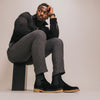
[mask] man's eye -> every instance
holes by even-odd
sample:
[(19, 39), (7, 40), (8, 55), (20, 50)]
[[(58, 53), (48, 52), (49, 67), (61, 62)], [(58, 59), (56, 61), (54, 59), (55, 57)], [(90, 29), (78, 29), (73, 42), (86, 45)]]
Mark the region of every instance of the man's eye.
[(44, 12), (45, 15), (47, 12)]
[(41, 12), (41, 10), (37, 10), (40, 12)]

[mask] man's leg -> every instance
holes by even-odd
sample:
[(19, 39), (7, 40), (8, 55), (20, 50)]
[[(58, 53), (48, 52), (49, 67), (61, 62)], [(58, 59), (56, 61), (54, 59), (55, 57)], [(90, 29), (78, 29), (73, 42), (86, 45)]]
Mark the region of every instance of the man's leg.
[[(40, 74), (36, 76), (36, 79), (34, 87), (34, 91), (37, 92), (46, 92), (47, 93), (52, 92), (50, 93), (58, 92), (62, 92), (62, 88), (60, 87), (52, 88), (50, 84), (50, 87), (48, 83), (47, 85), (47, 81), (46, 83), (45, 79), (41, 79), (44, 77), (42, 76), (44, 75)], [(50, 39), (46, 41), (45, 50), (45, 57), (47, 57), (51, 52), (53, 56), (52, 57), (53, 62), (55, 66), (54, 65), (53, 69), (56, 70), (55, 68), (59, 69), (60, 65), (59, 67), (59, 64), (56, 65), (55, 63), (59, 63), (57, 62), (62, 59), (59, 59), (59, 56), (57, 59), (57, 54), (53, 52), (53, 50), (55, 46), (56, 45), (58, 45), (56, 44), (60, 42), (60, 39), (54, 38), (52, 39)], [(58, 70), (56, 74), (59, 73), (64, 73), (64, 70), (62, 65), (62, 70)], [(59, 55), (60, 57), (61, 55), (62, 54)], [(62, 60), (61, 63), (63, 63)], [(40, 80), (42, 80), (42, 84), (41, 81)], [(59, 47), (58, 49), (60, 49)], [(62, 53), (62, 51), (60, 52)]]
[(47, 40), (46, 45), (46, 50), (45, 48), (46, 56), (47, 56), (51, 53), (52, 53), (52, 57), (53, 67), (53, 74), (52, 72), (53, 75), (60, 74), (64, 74), (65, 73), (64, 66), (63, 53), (64, 53), (63, 50), (63, 41), (61, 39), (57, 38), (54, 38)]
[(53, 68), (52, 81), (51, 86), (52, 90), (56, 90), (55, 91), (59, 89), (62, 89), (64, 93), (65, 92), (75, 92), (79, 91), (79, 88), (77, 87), (73, 87), (69, 85), (63, 81), (61, 75), (65, 73), (64, 67), (63, 52), (64, 54), (63, 47), (63, 41), (61, 39), (55, 38), (51, 38), (53, 39), (49, 39), (46, 44), (46, 52), (47, 56), (51, 51), (52, 53), (52, 58), (53, 64)]
[(21, 39), (12, 46), (8, 48), (7, 52), (8, 56), (8, 59), (13, 63), (20, 63), (27, 62), (28, 59), (32, 56), (33, 63), (34, 65), (34, 69), (36, 74), (47, 72), (47, 67), (45, 61), (45, 50), (46, 36), (44, 32), (40, 30), (35, 30), (37, 31), (34, 31), (21, 38)]
[(45, 79), (44, 72), (47, 72), (47, 69), (45, 61), (45, 49), (46, 39), (46, 35), (43, 31), (39, 30), (35, 30), (37, 31), (34, 31), (30, 33), (22, 38), (17, 42), (14, 45), (10, 46), (11, 47), (7, 50), (8, 58), (11, 62), (16, 63), (21, 63), (26, 62), (27, 64), (27, 62), (32, 55), (32, 60), (34, 65), (34, 69), (36, 76), (35, 85), (34, 85), (36, 93), (37, 92), (44, 91), (44, 90), (48, 91), (46, 90), (50, 87), (50, 83)]

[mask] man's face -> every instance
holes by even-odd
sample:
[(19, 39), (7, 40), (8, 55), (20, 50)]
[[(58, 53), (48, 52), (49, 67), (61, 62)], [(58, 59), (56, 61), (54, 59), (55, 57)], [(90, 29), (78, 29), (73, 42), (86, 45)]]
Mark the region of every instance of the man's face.
[(48, 19), (48, 7), (44, 6), (40, 6), (37, 10), (37, 16), (38, 20), (42, 21), (46, 21), (44, 20)]

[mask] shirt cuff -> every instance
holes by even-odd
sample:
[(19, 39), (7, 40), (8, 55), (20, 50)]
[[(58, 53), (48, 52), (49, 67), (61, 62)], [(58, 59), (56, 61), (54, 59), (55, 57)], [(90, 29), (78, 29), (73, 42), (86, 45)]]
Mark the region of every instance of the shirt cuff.
[(57, 18), (51, 18), (50, 20), (50, 24), (56, 24), (57, 22)]

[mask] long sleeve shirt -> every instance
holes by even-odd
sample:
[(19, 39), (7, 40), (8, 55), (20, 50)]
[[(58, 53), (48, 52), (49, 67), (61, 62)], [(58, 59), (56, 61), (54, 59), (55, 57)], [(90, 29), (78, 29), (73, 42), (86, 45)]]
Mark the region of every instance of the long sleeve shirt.
[(15, 43), (19, 40), (24, 36), (35, 30), (41, 30), (45, 32), (47, 39), (47, 40), (55, 37), (59, 37), (59, 28), (57, 22), (57, 18), (51, 18), (50, 21), (50, 28), (49, 28), (45, 26), (49, 24), (45, 21), (39, 21), (37, 18), (36, 14), (32, 16), (29, 12), (25, 12), (21, 14), (20, 14), (15, 21), (14, 26), (13, 34), (9, 43), (10, 46), (10, 43)]

